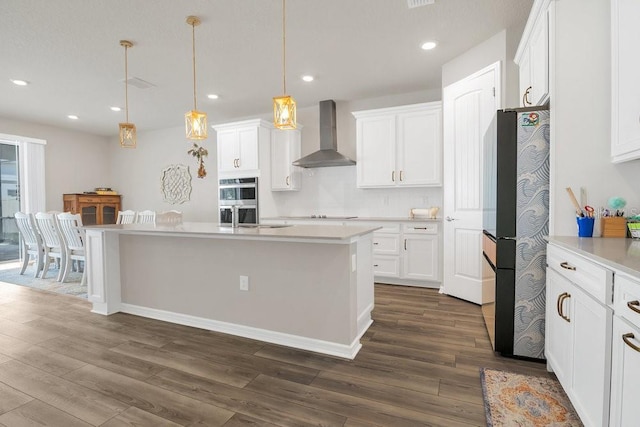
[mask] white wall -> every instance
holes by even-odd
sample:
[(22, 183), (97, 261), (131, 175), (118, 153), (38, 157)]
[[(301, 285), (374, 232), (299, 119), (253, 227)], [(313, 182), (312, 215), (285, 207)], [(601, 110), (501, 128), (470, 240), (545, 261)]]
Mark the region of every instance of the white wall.
[(555, 2), (555, 39), (551, 45), (551, 101), (552, 123), (551, 131), (552, 145), (552, 174), (550, 235), (576, 235), (575, 211), (565, 191), (565, 187), (572, 187), (577, 196), (581, 186), (587, 189), (588, 203), (597, 208), (605, 205), (610, 196), (623, 196), (628, 202), (626, 213), (640, 213), (640, 195), (638, 175), (640, 160), (618, 165), (610, 164), (610, 99), (611, 91), (610, 2), (599, 0), (563, 0)]
[[(122, 204), (124, 209), (161, 211), (173, 209), (183, 211), (185, 221), (218, 222), (217, 201), (217, 157), (214, 131), (210, 129), (209, 138), (201, 144), (209, 150), (209, 156), (204, 160), (208, 175), (204, 179), (197, 178), (198, 165), (195, 158), (187, 154), (192, 144), (185, 137), (184, 126), (154, 131), (138, 131), (136, 149), (120, 148), (117, 136), (111, 139), (109, 146), (110, 173), (113, 177), (113, 188), (122, 194)], [(171, 204), (164, 202), (161, 189), (162, 169), (175, 164), (183, 164), (188, 166), (192, 179), (192, 189), (189, 201), (182, 204)]]
[(97, 187), (114, 186), (109, 172), (108, 151), (109, 142), (107, 138), (55, 127), (0, 117), (0, 133), (16, 135), (46, 140), (45, 153), (46, 201), (46, 210), (63, 210), (62, 195), (66, 193), (79, 193), (92, 190)]

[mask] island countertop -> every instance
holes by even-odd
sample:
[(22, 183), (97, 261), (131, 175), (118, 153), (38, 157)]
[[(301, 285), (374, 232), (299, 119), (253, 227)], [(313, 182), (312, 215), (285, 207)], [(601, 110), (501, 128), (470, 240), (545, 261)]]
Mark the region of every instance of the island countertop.
[(124, 234), (146, 234), (174, 236), (197, 237), (255, 239), (302, 239), (336, 241), (348, 241), (375, 231), (380, 227), (350, 225), (346, 226), (340, 225), (314, 225), (258, 226), (248, 225), (235, 228), (217, 223), (195, 222), (185, 222), (180, 224), (171, 225), (135, 224), (125, 224), (90, 226), (84, 228), (94, 230), (102, 230)]

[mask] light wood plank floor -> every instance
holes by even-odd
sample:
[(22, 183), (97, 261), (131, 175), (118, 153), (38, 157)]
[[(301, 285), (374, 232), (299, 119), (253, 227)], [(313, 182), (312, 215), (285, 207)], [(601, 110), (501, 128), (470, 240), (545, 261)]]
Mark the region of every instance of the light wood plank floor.
[(363, 348), (353, 362), (222, 334), (121, 314), (106, 317), (90, 313), (90, 305), (84, 300), (0, 282), (0, 426), (46, 425), (51, 426), (165, 426), (188, 425), (225, 426), (303, 426), (312, 425), (353, 427), (376, 426), (485, 426), (478, 367), (488, 367), (546, 376), (544, 364), (502, 358), (493, 354), (478, 306), (439, 294), (436, 290), (383, 285), (376, 285), (374, 323), (363, 339)]

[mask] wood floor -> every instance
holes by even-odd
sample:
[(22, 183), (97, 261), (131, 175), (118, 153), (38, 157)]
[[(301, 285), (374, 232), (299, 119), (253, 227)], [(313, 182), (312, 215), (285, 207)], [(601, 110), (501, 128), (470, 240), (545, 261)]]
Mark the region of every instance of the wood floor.
[(188, 425), (225, 426), (302, 426), (313, 425), (354, 427), (377, 426), (485, 426), (478, 367), (489, 367), (547, 376), (544, 364), (506, 359), (493, 355), (478, 306), (438, 294), (436, 290), (382, 285), (376, 285), (374, 323), (363, 339), (363, 348), (353, 362), (251, 340), (122, 314), (106, 316), (91, 314), (87, 301), (0, 282), (0, 426), (165, 426)]

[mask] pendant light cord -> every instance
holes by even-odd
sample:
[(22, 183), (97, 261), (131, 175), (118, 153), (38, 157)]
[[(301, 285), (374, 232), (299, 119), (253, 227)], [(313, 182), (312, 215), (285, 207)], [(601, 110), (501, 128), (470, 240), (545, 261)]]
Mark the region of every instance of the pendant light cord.
[(193, 88), (194, 106), (194, 110), (197, 110), (196, 93), (196, 59), (195, 38), (195, 22), (193, 22), (192, 25), (192, 43), (193, 65)]
[(282, 0), (282, 30), (283, 38), (282, 42), (283, 44), (283, 95), (286, 95), (286, 39), (286, 28), (285, 21), (286, 17), (285, 12), (285, 1), (287, 0)]
[(128, 56), (127, 52), (129, 47), (125, 45), (125, 98), (125, 105), (126, 123), (129, 123), (128, 108)]

